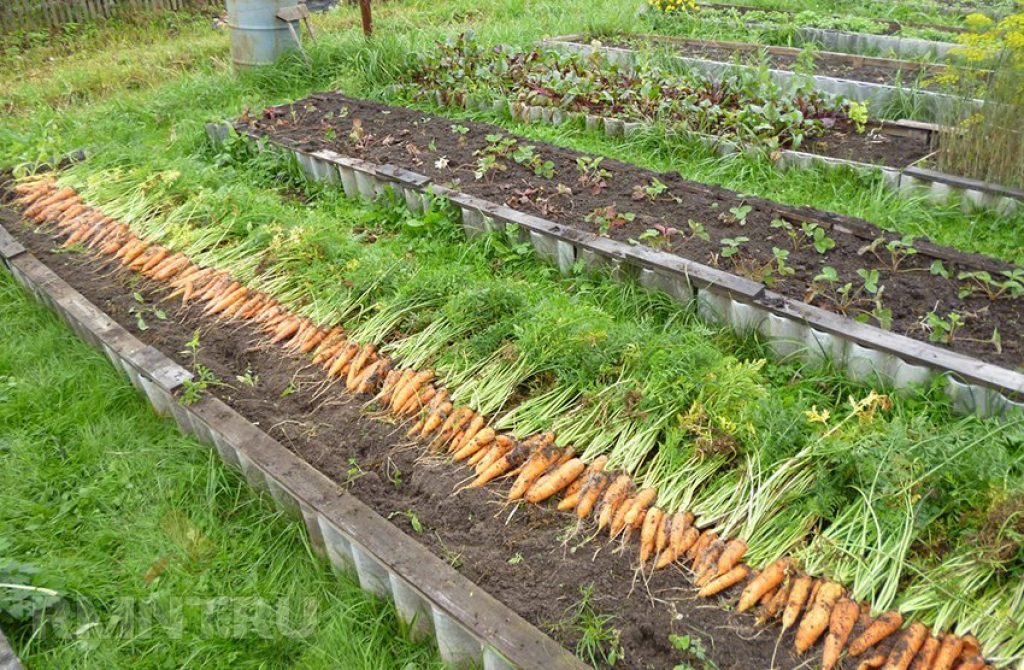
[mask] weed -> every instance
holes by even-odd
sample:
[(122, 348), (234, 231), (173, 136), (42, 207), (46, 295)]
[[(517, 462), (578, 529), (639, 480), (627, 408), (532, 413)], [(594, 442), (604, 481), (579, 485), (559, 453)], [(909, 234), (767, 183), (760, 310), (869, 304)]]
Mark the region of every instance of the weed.
[(615, 615), (598, 613), (591, 604), (595, 588), (593, 584), (580, 585), (580, 600), (566, 610), (562, 620), (553, 627), (579, 636), (575, 651), (576, 655), (594, 667), (612, 667), (625, 656), (620, 641), (621, 631), (612, 625), (616, 620)]
[(739, 253), (743, 244), (749, 242), (749, 238), (742, 236), (738, 236), (734, 238), (723, 238), (721, 241), (721, 249), (720, 253), (722, 257), (729, 258), (734, 256)]
[(611, 230), (623, 227), (635, 220), (636, 215), (631, 212), (619, 212), (615, 205), (610, 205), (602, 207), (597, 207), (583, 218), (585, 221), (594, 225), (602, 235), (607, 235)]
[(716, 670), (717, 666), (708, 658), (707, 651), (701, 639), (690, 635), (673, 635), (669, 635), (669, 642), (675, 649), (684, 655), (684, 661), (676, 665), (673, 670)]

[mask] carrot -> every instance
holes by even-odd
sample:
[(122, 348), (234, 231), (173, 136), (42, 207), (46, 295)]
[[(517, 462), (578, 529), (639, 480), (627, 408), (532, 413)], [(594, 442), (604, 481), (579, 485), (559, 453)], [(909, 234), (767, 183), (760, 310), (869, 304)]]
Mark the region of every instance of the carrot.
[(826, 582), (821, 587), (816, 599), (801, 621), (796, 634), (795, 646), (798, 653), (803, 653), (814, 644), (829, 625), (831, 611), (842, 594), (843, 590), (841, 586), (833, 582)]
[(248, 292), (246, 287), (240, 285), (231, 291), (224, 297), (208, 306), (206, 310), (206, 315), (215, 315), (222, 312), (231, 306), (236, 304), (245, 297)]
[(956, 660), (964, 649), (965, 645), (963, 639), (953, 634), (947, 633), (943, 637), (935, 659), (931, 666), (931, 670), (952, 670)]
[(524, 497), (527, 502), (534, 503), (539, 503), (555, 495), (567, 487), (583, 473), (587, 466), (580, 458), (572, 458), (552, 472), (541, 477), (527, 490)]
[(151, 245), (133, 261), (126, 264), (130, 270), (139, 271), (144, 267), (155, 260), (158, 262), (167, 256), (167, 250), (157, 245)]
[(313, 350), (326, 337), (327, 332), (319, 328), (316, 328), (312, 335), (303, 343), (297, 348), (301, 354), (307, 354)]
[(665, 516), (664, 512), (658, 507), (650, 507), (647, 511), (645, 515), (640, 538), (640, 561), (641, 565), (645, 564), (656, 550), (656, 540), (658, 531), (661, 529), (663, 520)]
[(911, 670), (929, 670), (935, 667), (934, 663), (940, 648), (940, 640), (930, 635), (929, 635), (915, 658), (913, 665), (911, 666)]
[(687, 559), (691, 560), (691, 570), (696, 571), (711, 545), (715, 543), (719, 538), (717, 533), (710, 528), (703, 531), (698, 541), (687, 553)]
[(564, 495), (556, 507), (560, 511), (566, 511), (574, 509), (578, 505), (581, 490), (589, 478), (593, 467), (593, 463), (585, 469), (583, 473), (572, 482), (564, 491)]
[(432, 379), (433, 375), (433, 370), (424, 370), (424, 371), (413, 374), (402, 387), (396, 389), (392, 401), (390, 405), (393, 410), (399, 410), (418, 392), (421, 387)]
[(649, 487), (642, 490), (638, 493), (634, 502), (627, 512), (624, 519), (626, 527), (638, 528), (642, 523), (648, 507), (653, 504), (657, 496), (657, 489)]
[(408, 416), (416, 413), (423, 409), (438, 393), (437, 387), (429, 383), (424, 386), (406, 402), (404, 406), (398, 410), (398, 414), (402, 416)]
[(313, 351), (313, 364), (321, 362), (324, 358), (327, 351), (334, 349), (345, 342), (344, 331), (340, 326), (335, 326), (327, 333), (325, 337), (317, 346)]
[(442, 427), (441, 431), (435, 441), (439, 449), (443, 446), (445, 442), (454, 442), (461, 437), (459, 436), (476, 415), (470, 408), (464, 406), (461, 411), (453, 412), (449, 420), (450, 422), (447, 427)]
[(660, 555), (668, 545), (671, 532), (672, 518), (669, 514), (665, 513), (662, 517), (661, 521), (657, 530), (654, 549), (655, 555)]
[(738, 611), (742, 612), (750, 609), (758, 602), (765, 593), (781, 584), (787, 573), (791, 569), (792, 561), (788, 558), (784, 557), (776, 560), (770, 564), (746, 587), (741, 595), (738, 606)]
[(787, 630), (795, 624), (804, 606), (808, 599), (812, 586), (812, 578), (808, 575), (801, 575), (795, 578), (790, 593), (783, 615), (782, 622), (783, 630)]
[(385, 357), (379, 359), (367, 367), (367, 371), (362, 374), (357, 382), (356, 389), (356, 393), (362, 395), (373, 393), (390, 367), (389, 359)]
[(408, 368), (396, 374), (390, 381), (385, 383), (378, 395), (374, 398), (374, 402), (378, 403), (381, 407), (390, 407), (391, 401), (396, 393), (417, 373), (412, 368)]
[(716, 575), (723, 575), (737, 565), (747, 550), (747, 542), (739, 538), (734, 538), (727, 543), (726, 546), (718, 560)]
[(962, 655), (966, 656), (975, 655), (980, 655), (980, 644), (977, 639), (973, 634), (969, 633), (961, 637), (962, 645), (963, 643)]
[(575, 456), (575, 452), (574, 448), (570, 446), (563, 449), (561, 453), (553, 464), (556, 467), (563, 465), (570, 460)]
[(156, 281), (165, 282), (188, 266), (190, 262), (187, 256), (181, 254), (167, 261), (160, 269), (155, 269), (152, 273), (152, 278)]
[(866, 670), (880, 668), (887, 658), (886, 654), (877, 651), (875, 654), (865, 659), (857, 666), (857, 670)]
[(465, 444), (458, 449), (453, 456), (453, 460), (457, 462), (464, 460), (479, 452), (484, 447), (493, 441), (495, 432), (492, 428), (488, 427), (482, 430), (475, 436), (467, 441), (464, 440)]
[(275, 330), (271, 339), (271, 344), (276, 344), (295, 335), (295, 333), (299, 330), (300, 324), (299, 319), (292, 317), (284, 322)]
[(330, 379), (345, 373), (351, 360), (359, 349), (359, 345), (355, 342), (351, 342), (331, 361), (327, 375)]
[(619, 506), (621, 506), (627, 497), (633, 485), (632, 480), (627, 474), (620, 474), (607, 488), (602, 499), (601, 512), (598, 518), (598, 529), (600, 530), (609, 525)]
[(924, 643), (928, 635), (928, 628), (919, 622), (913, 622), (893, 647), (884, 665), (884, 670), (908, 670), (913, 659)]
[(725, 548), (725, 542), (720, 539), (716, 539), (706, 547), (702, 554), (696, 557), (691, 568), (694, 574), (696, 586), (703, 586), (713, 580), (716, 575), (715, 567)]
[(144, 274), (161, 263), (162, 261), (171, 256), (170, 250), (161, 247), (146, 263), (142, 265), (139, 271)]
[(767, 623), (777, 617), (783, 610), (788, 601), (789, 595), (793, 582), (792, 578), (787, 578), (781, 585), (773, 590), (768, 591), (761, 599), (762, 607), (758, 614), (758, 620), (763, 624)]
[(462, 438), (456, 442), (454, 439), (449, 447), (449, 453), (454, 452), (466, 444), (475, 437), (478, 432), (484, 427), (486, 420), (484, 416), (476, 414), (465, 429)]
[(903, 622), (903, 617), (896, 611), (889, 611), (882, 614), (865, 629), (850, 645), (849, 652), (850, 656), (858, 656), (899, 630)]
[(509, 436), (499, 435), (487, 452), (474, 467), (476, 473), (480, 474), (496, 461), (516, 447), (519, 443)]
[(467, 488), (479, 488), (525, 461), (529, 455), (529, 450), (521, 444), (502, 456), (493, 463), (472, 482), (465, 487)]
[[(511, 447), (511, 442), (506, 436), (496, 435), (487, 443), (482, 445), (467, 461), (467, 465), (474, 467), (487, 458), (491, 449), (497, 447), (502, 453)], [(478, 440), (481, 438), (478, 436)]]
[(369, 362), (371, 358), (375, 353), (375, 347), (371, 344), (365, 344), (358, 352), (353, 359), (347, 373), (347, 387), (351, 387), (356, 377)]
[(550, 448), (542, 448), (535, 451), (524, 465), (508, 494), (507, 500), (512, 501), (522, 498), (528, 490), (557, 459), (559, 454)]
[(575, 509), (578, 518), (583, 519), (590, 515), (596, 505), (609, 482), (609, 476), (602, 472), (594, 475), (581, 491), (579, 498), (579, 502)]
[(843, 598), (833, 607), (829, 622), (829, 632), (825, 639), (821, 666), (823, 670), (832, 670), (838, 663), (840, 654), (850, 635), (857, 620), (859, 609), (857, 603), (849, 598)]
[(742, 564), (734, 567), (724, 574), (717, 577), (711, 581), (698, 591), (699, 597), (709, 597), (717, 594), (743, 581), (749, 574), (749, 568)]
[(956, 670), (984, 670), (986, 667), (985, 659), (979, 655), (973, 655), (969, 656), (966, 656)]
[(449, 417), (452, 410), (452, 403), (446, 402), (435, 411), (429, 415), (420, 434), (421, 437), (426, 437), (439, 428)]
[(69, 187), (64, 187), (42, 198), (24, 211), (23, 214), (26, 218), (37, 218), (38, 214), (48, 207), (55, 203), (68, 199), (75, 195), (75, 191)]
[(679, 558), (685, 551), (697, 541), (699, 533), (692, 525), (692, 514), (679, 512), (674, 515), (670, 522), (668, 545), (663, 549), (656, 562), (655, 569), (662, 569)]

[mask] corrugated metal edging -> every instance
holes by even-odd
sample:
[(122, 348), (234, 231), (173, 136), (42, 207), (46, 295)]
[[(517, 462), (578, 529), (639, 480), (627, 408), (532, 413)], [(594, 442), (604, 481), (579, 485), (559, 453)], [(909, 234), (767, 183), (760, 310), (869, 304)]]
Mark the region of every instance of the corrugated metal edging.
[(207, 396), (194, 405), (183, 406), (175, 396), (192, 374), (154, 348), (145, 344), (105, 314), (22, 247), (0, 225), (0, 260), (17, 282), (60, 315), (78, 336), (102, 352), (148, 400), (158, 414), (173, 417), (181, 431), (216, 449), (225, 464), (241, 471), (252, 488), (269, 493), (281, 509), (304, 521), (312, 543), (338, 570), (355, 571), (364, 590), (394, 601), (399, 614), (418, 635), (432, 635), (447, 666), (455, 668), (584, 670), (588, 667), (564, 648), (432, 553), (218, 399)]

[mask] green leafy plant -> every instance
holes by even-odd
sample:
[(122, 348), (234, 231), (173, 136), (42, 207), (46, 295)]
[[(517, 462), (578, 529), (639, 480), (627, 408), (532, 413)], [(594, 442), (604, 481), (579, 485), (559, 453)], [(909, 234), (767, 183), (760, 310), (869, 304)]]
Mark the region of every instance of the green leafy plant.
[(652, 202), (656, 201), (659, 196), (666, 192), (668, 186), (655, 177), (648, 186), (639, 184), (635, 186), (631, 197), (635, 201), (648, 200)]
[(190, 406), (200, 401), (210, 387), (221, 384), (213, 372), (206, 366), (199, 362), (198, 357), (200, 346), (200, 332), (198, 328), (194, 333), (192, 339), (186, 343), (185, 348), (181, 353), (190, 355), (192, 362), (192, 369), (193, 377), (182, 381), (182, 392), (179, 400), (182, 405)]
[[(914, 236), (906, 235), (901, 238), (887, 241), (885, 237), (881, 236), (875, 239), (869, 244), (857, 250), (859, 255), (870, 253), (878, 259), (880, 263), (886, 264), (893, 273), (900, 271), (900, 266), (909, 258), (919, 253), (914, 244)], [(882, 250), (886, 251), (889, 256), (883, 257)]]
[(635, 220), (635, 214), (630, 212), (619, 212), (613, 204), (608, 206), (596, 208), (585, 216), (585, 221), (596, 226), (601, 234), (606, 234), (613, 229), (620, 228)]
[(549, 160), (544, 160), (533, 145), (525, 145), (517, 149), (513, 152), (512, 157), (515, 162), (528, 168), (533, 171), (535, 175), (550, 179), (554, 177), (554, 163)]
[(582, 186), (589, 189), (593, 195), (597, 195), (608, 186), (608, 180), (612, 178), (612, 173), (602, 167), (603, 157), (584, 157), (578, 157), (576, 163), (579, 174), (578, 181)]
[(711, 238), (709, 233), (707, 232), (706, 227), (703, 223), (690, 219), (688, 219), (687, 224), (693, 236), (706, 242), (710, 241)]
[(616, 616), (609, 614), (602, 614), (596, 611), (592, 604), (595, 588), (593, 584), (580, 586), (580, 600), (567, 609), (561, 621), (554, 628), (571, 632), (579, 637), (575, 650), (576, 655), (593, 667), (611, 667), (624, 658), (624, 652), (620, 641), (622, 632), (613, 626)]
[(1024, 295), (1024, 270), (1017, 269), (1001, 272), (1002, 278), (995, 278), (987, 271), (968, 271), (960, 272), (957, 277), (961, 281), (965, 281), (959, 291), (959, 297), (964, 298), (979, 292), (992, 302), (1004, 298), (1017, 298)]
[(737, 224), (741, 226), (745, 226), (747, 217), (752, 210), (752, 206), (748, 205), (742, 205), (729, 208), (728, 212), (724, 212), (719, 215), (720, 220), (728, 225)]
[(700, 638), (689, 635), (679, 635), (671, 634), (668, 639), (671, 645), (684, 656), (684, 660), (675, 666), (672, 670), (716, 670), (717, 666), (708, 658), (707, 650)]
[(4, 557), (12, 545), (6, 540), (0, 537), (0, 621), (12, 622), (28, 622), (37, 614), (59, 602), (60, 595), (57, 591), (39, 586), (36, 583), (41, 572), (38, 566)]
[(742, 236), (738, 236), (733, 238), (725, 238), (721, 240), (721, 248), (720, 255), (725, 258), (730, 258), (736, 255), (741, 249), (742, 245), (749, 241), (749, 238)]

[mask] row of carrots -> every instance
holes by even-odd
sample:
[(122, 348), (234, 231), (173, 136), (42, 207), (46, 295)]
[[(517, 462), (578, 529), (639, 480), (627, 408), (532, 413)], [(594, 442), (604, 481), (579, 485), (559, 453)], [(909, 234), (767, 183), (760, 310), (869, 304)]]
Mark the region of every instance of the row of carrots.
[[(656, 506), (657, 491), (649, 487), (638, 490), (629, 474), (605, 472), (606, 456), (586, 464), (568, 448), (558, 448), (551, 432), (520, 440), (489, 428), (487, 418), (466, 407), (454, 407), (447, 390), (435, 384), (432, 370), (400, 369), (374, 347), (349, 340), (341, 327), (322, 328), (307, 318), (297, 316), (266, 293), (246, 288), (227, 273), (193, 264), (185, 255), (137, 238), (127, 227), (86, 204), (72, 188), (58, 188), (50, 175), (17, 184), (14, 190), (28, 220), (58, 227), (66, 236), (63, 245), (81, 244), (113, 257), (125, 267), (171, 287), (169, 298), (205, 303), (204, 314), (221, 319), (247, 319), (261, 326), (271, 342), (312, 358), (330, 379), (341, 379), (352, 394), (374, 394), (375, 404), (412, 423), (407, 436), (428, 441), (432, 449), (474, 469), (475, 476), (464, 488), (479, 488), (501, 477), (512, 482), (506, 499), (538, 504), (560, 496), (557, 509), (574, 512), (580, 520), (595, 518), (597, 527), (624, 542), (639, 538), (641, 567), (660, 569), (681, 562), (689, 566), (700, 597), (711, 597), (744, 583), (737, 608), (740, 612), (757, 608), (761, 623), (780, 619), (784, 631), (796, 626), (795, 649), (803, 654), (823, 637), (822, 669), (836, 668), (844, 649), (848, 657), (858, 659), (857, 670), (981, 670), (987, 667), (974, 636), (934, 635), (918, 621), (904, 628), (901, 614), (892, 610), (872, 619), (868, 607), (851, 599), (840, 584), (803, 574), (792, 559), (783, 556), (756, 574), (741, 561), (748, 547), (743, 539), (721, 539), (713, 529), (699, 530), (691, 512), (668, 513)], [(894, 645), (880, 644), (899, 634)]]

